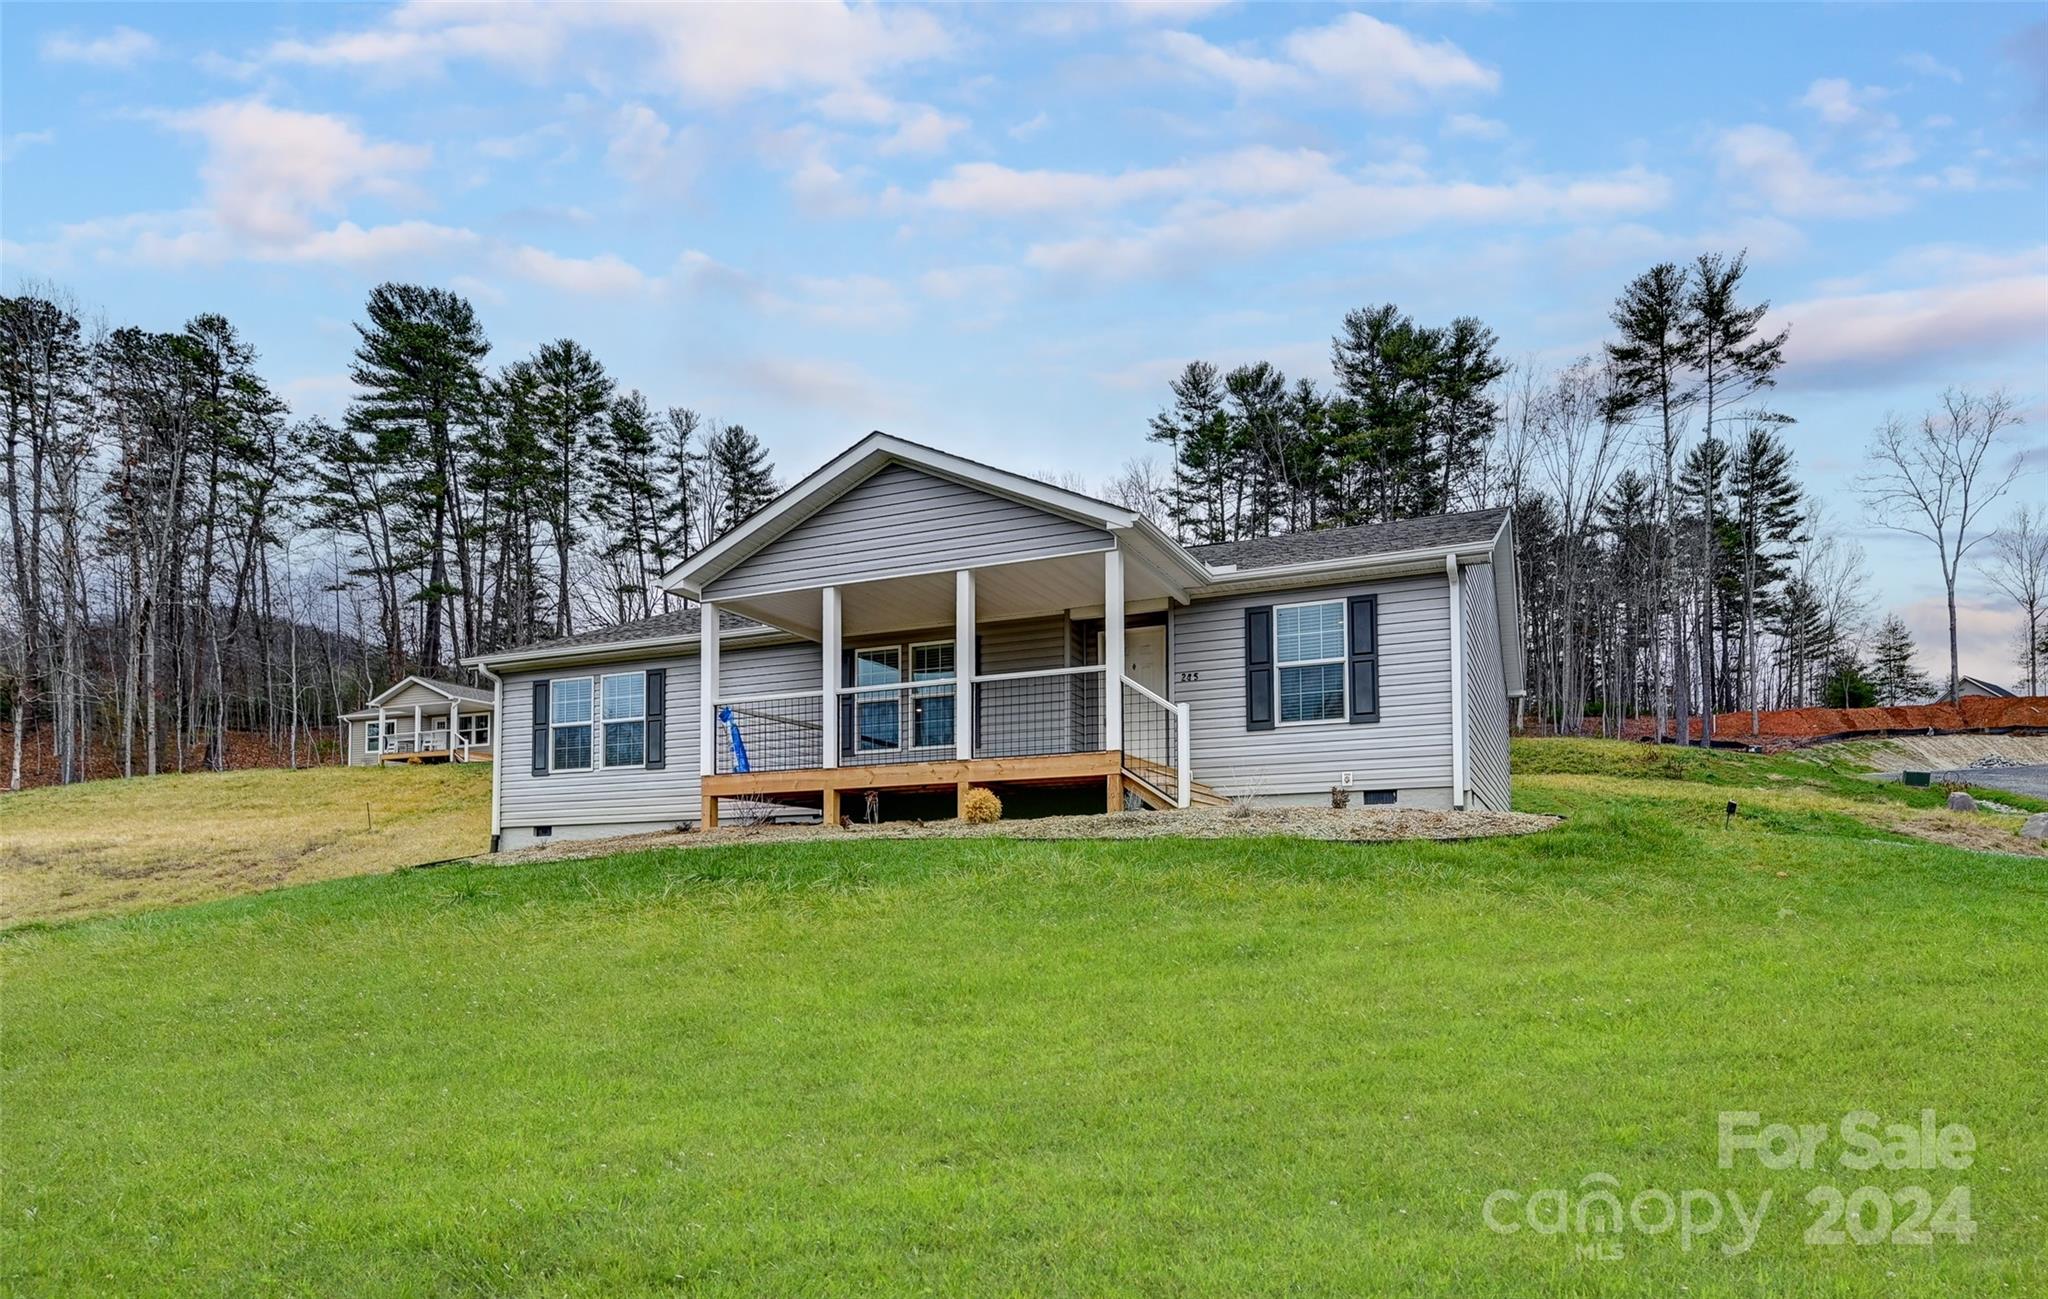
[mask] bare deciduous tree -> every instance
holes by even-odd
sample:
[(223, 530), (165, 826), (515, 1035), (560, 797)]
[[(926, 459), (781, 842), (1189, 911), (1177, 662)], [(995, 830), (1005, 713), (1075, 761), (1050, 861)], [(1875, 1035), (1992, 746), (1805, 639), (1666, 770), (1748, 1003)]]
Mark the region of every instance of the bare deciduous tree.
[(2011, 486), (2023, 467), (2016, 458), (2000, 463), (1993, 455), (2004, 430), (2021, 422), (2011, 398), (2001, 390), (1980, 397), (1960, 388), (1944, 392), (1939, 410), (1925, 414), (1915, 426), (1891, 416), (1877, 431), (1865, 453), (1869, 468), (1856, 480), (1871, 515), (1880, 526), (1922, 539), (1935, 547), (1945, 590), (1949, 639), (1949, 690), (1953, 694), (1959, 679), (1957, 591), (1961, 568), (1970, 551), (1984, 539), (1981, 523), (1988, 510)]
[(2048, 621), (2048, 506), (2022, 503), (1990, 538), (1990, 552), (1979, 566), (1984, 577), (2016, 603), (2024, 619), (2016, 666), (2023, 670), (2027, 695), (2040, 695), (2044, 621)]

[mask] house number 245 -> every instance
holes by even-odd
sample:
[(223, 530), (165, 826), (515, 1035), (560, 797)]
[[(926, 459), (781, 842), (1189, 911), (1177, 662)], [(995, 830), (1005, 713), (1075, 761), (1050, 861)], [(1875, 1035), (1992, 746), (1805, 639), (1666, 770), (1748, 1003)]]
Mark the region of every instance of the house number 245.
[(1201, 674), (1197, 671), (1181, 671), (1176, 674), (1177, 683), (1184, 684), (1198, 682)]

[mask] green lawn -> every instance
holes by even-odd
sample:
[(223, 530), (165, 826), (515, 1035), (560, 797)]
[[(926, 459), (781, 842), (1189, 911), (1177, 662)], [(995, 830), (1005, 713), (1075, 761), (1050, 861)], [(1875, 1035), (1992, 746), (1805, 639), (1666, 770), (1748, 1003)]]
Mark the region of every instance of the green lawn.
[[(1865, 791), (1767, 765), (1653, 780), (1615, 745), (1601, 769), (1517, 778), (1518, 804), (1571, 819), (1541, 836), (1462, 844), (877, 842), (725, 848), (540, 865), (403, 871), (0, 937), (6, 1030), (0, 1082), (0, 1279), (20, 1294), (1242, 1294), (2034, 1295), (2048, 1284), (2048, 863), (1907, 841), (1858, 819)], [(1753, 1249), (1730, 1258), (1733, 1222), (1687, 1249), (1669, 1235), (1497, 1235), (1481, 1222), (1489, 1192), (1570, 1188), (1601, 1172), (1622, 1188), (1774, 1195)], [(1967, 1171), (1850, 1172), (1825, 1161), (1810, 1171), (1717, 1166), (1717, 1114), (1830, 1125), (1857, 1108), (1912, 1122), (1924, 1107), (1972, 1129), (1979, 1153)], [(1808, 1246), (1809, 1189), (1971, 1187), (1973, 1242)], [(1618, 1262), (1574, 1257), (1576, 1239), (1620, 1241)]]

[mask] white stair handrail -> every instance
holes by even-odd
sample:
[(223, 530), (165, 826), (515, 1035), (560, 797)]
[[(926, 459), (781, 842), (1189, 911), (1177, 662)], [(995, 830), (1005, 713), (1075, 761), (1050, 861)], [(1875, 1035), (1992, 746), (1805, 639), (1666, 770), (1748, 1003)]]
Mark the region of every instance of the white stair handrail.
[(1177, 808), (1184, 810), (1191, 805), (1191, 770), (1187, 704), (1169, 701), (1139, 682), (1127, 676), (1120, 676), (1121, 683), (1137, 692), (1141, 696), (1175, 716), (1177, 724), (1175, 740), (1175, 763), (1176, 787), (1174, 795)]

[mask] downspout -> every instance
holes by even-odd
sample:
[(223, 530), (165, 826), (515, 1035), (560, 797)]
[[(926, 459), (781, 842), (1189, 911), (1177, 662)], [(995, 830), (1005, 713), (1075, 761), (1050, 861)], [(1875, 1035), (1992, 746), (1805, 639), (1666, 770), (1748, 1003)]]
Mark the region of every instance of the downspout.
[(490, 851), (494, 854), (498, 852), (501, 838), (501, 754), (503, 731), (502, 679), (487, 666), (479, 662), (478, 671), (493, 682), (493, 713), (491, 718), (492, 764), (490, 824)]
[(1450, 643), (1453, 809), (1463, 811), (1467, 801), (1467, 741), (1461, 570), (1456, 555), (1446, 556), (1446, 568), (1450, 622)]

